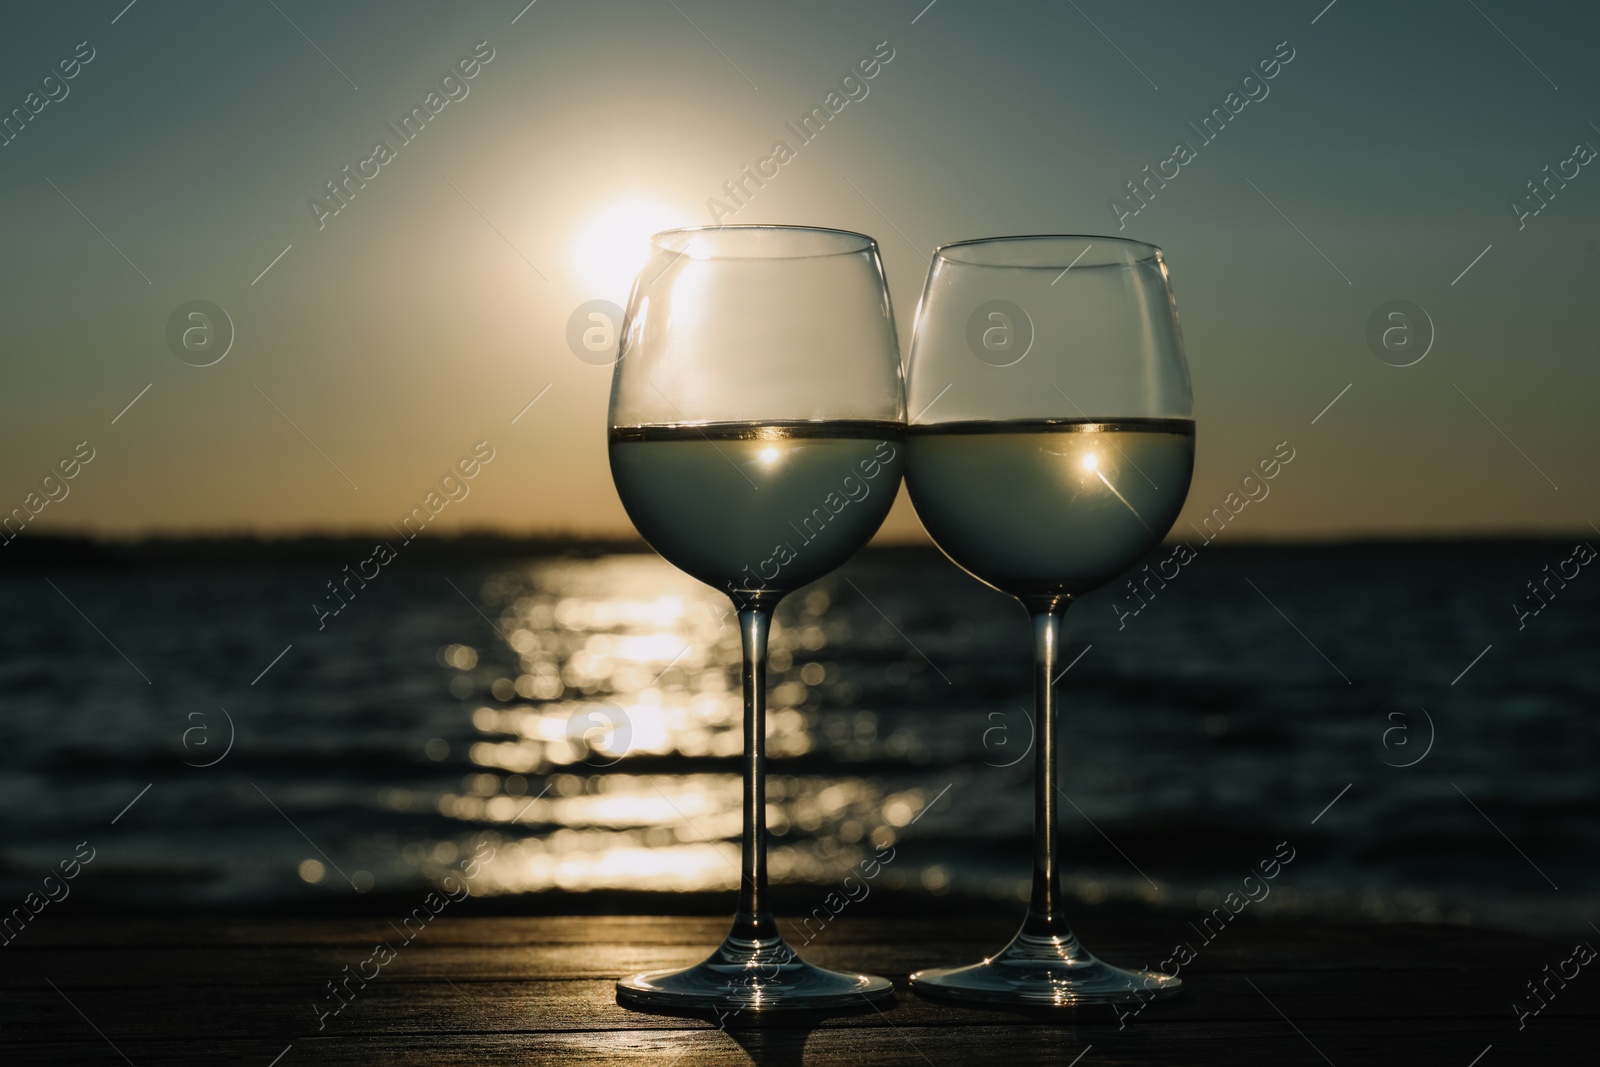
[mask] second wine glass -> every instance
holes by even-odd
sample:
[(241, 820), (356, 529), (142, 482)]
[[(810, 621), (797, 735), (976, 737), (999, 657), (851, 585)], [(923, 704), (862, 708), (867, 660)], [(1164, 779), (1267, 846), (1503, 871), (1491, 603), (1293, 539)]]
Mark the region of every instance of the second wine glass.
[(629, 1006), (674, 1010), (763, 1012), (858, 1007), (893, 994), (883, 977), (827, 971), (800, 960), (780, 935), (770, 910), (765, 843), (765, 663), (773, 609), (784, 595), (829, 573), (856, 552), (879, 528), (899, 488), (904, 455), (904, 383), (886, 285), (875, 241), (858, 233), (797, 227), (737, 226), (658, 233), (630, 300), (613, 381), (610, 417), (610, 462), (619, 498), (639, 531), (670, 563), (729, 595), (737, 612), (743, 649), (743, 823), (738, 904), (732, 930), (711, 957), (691, 968), (634, 975), (617, 982), (618, 1001)]
[(943, 552), (969, 574), (1020, 601), (1033, 621), (1036, 720), (1034, 867), (1030, 905), (1021, 930), (1003, 950), (978, 964), (912, 974), (911, 986), (925, 995), (1006, 1006), (1068, 1006), (1170, 997), (1182, 986), (1176, 975), (1119, 969), (1095, 958), (1076, 940), (1062, 909), (1057, 831), (1057, 706), (1054, 692), (1062, 617), (1071, 601), (1126, 572), (1166, 534), (1186, 499), (1195, 445), (1189, 380), (1163, 254), (1153, 246), (1107, 237), (1033, 236), (967, 242), (938, 248), (917, 313), (910, 366), (907, 485), (920, 520)]

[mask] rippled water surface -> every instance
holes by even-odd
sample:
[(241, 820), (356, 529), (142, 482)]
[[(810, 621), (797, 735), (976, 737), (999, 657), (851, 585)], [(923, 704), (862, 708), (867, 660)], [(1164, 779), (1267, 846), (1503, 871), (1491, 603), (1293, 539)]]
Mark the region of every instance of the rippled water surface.
[[(99, 903), (312, 907), (362, 893), (407, 893), (441, 881), (484, 842), (495, 850), (474, 884), (488, 894), (728, 892), (736, 880), (741, 730), (737, 630), (727, 600), (648, 554), (388, 569), (316, 626), (338, 564), (74, 571), (0, 579), (0, 888), (9, 909), (84, 840), (96, 855), (72, 887)], [(1595, 758), (1600, 671), (1592, 626), (1600, 579), (1582, 573), (1521, 627), (1511, 604), (1570, 544), (1336, 549), (1204, 549), (1169, 582), (1095, 593), (1069, 612), (1063, 663), (1063, 829), (1076, 907), (1130, 899), (1208, 909), (1286, 840), (1295, 853), (1261, 910), (1573, 929), (1598, 910)], [(1029, 631), (1022, 610), (929, 552), (870, 552), (783, 603), (772, 636), (768, 749), (772, 879), (781, 885), (825, 887), (877, 856), (875, 886), (913, 897), (1016, 901), (1030, 868)]]

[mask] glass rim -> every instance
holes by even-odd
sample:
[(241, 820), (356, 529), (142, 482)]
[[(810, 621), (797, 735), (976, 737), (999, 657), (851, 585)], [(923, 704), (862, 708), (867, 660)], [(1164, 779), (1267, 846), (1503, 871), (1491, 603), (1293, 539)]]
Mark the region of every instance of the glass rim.
[(979, 259), (965, 259), (949, 253), (953, 250), (968, 249), (986, 246), (994, 247), (1017, 246), (1039, 242), (1086, 242), (1084, 252), (1093, 245), (1103, 243), (1120, 247), (1132, 253), (1131, 258), (1119, 264), (1091, 263), (1084, 266), (1128, 265), (1149, 261), (1160, 262), (1164, 260), (1164, 251), (1157, 245), (1128, 238), (1089, 234), (1020, 234), (970, 239), (943, 244), (933, 249), (933, 257), (965, 265), (1009, 269), (1055, 269), (1070, 264), (1047, 262), (984, 261)]
[[(868, 252), (877, 253), (878, 242), (870, 235), (843, 229), (817, 226), (753, 223), (749, 224), (709, 225), (681, 227), (660, 231), (650, 237), (651, 246), (660, 251), (709, 260), (765, 259), (774, 260), (790, 260), (811, 259)], [(806, 252), (750, 254), (731, 254), (726, 252), (701, 250), (699, 254), (688, 252), (686, 245), (695, 237), (721, 233), (751, 233), (804, 234), (827, 239), (843, 239), (848, 246), (817, 252)], [(682, 247), (673, 245), (672, 239), (678, 239)]]

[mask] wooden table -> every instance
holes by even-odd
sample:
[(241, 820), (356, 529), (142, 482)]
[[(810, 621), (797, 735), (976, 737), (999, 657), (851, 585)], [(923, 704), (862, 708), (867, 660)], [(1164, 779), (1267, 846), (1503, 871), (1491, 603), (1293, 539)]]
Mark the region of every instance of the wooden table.
[[(630, 917), (456, 918), (445, 912), (409, 944), (384, 920), (103, 922), (45, 914), (0, 953), (0, 1063), (8, 1065), (118, 1064), (399, 1065), (586, 1063), (695, 1064), (907, 1063), (944, 1067), (970, 1063), (1133, 1064), (1452, 1064), (1460, 1067), (1594, 1061), (1600, 1000), (1600, 966), (1585, 967), (1519, 1030), (1512, 998), (1534, 1004), (1524, 988), (1570, 957), (1573, 945), (1470, 928), (1442, 926), (1237, 925), (1206, 944), (1180, 921), (1151, 918), (1080, 926), (1085, 941), (1113, 963), (1158, 964), (1182, 938), (1198, 949), (1179, 999), (1150, 1006), (1121, 1026), (1115, 1010), (1105, 1007), (1046, 1018), (944, 1006), (908, 992), (904, 977), (917, 967), (967, 962), (1004, 943), (1009, 923), (836, 919), (804, 954), (821, 965), (865, 969), (895, 978), (898, 1000), (886, 1009), (820, 1019), (728, 1024), (634, 1013), (615, 1005), (612, 982), (623, 973), (690, 963), (702, 957), (726, 929), (723, 919)], [(373, 980), (319, 1030), (317, 1006), (331, 1007), (326, 983), (357, 970), (373, 973), (373, 946), (384, 939), (398, 950)]]

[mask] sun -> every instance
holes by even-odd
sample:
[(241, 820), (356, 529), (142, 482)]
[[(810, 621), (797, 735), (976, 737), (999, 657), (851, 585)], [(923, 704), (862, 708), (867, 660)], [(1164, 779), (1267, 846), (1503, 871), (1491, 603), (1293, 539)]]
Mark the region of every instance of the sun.
[(633, 280), (648, 256), (650, 236), (658, 231), (693, 224), (688, 212), (663, 201), (637, 195), (632, 195), (611, 202), (590, 215), (575, 233), (570, 249), (572, 265), (578, 284), (589, 298), (605, 298), (620, 304), (626, 300)]

